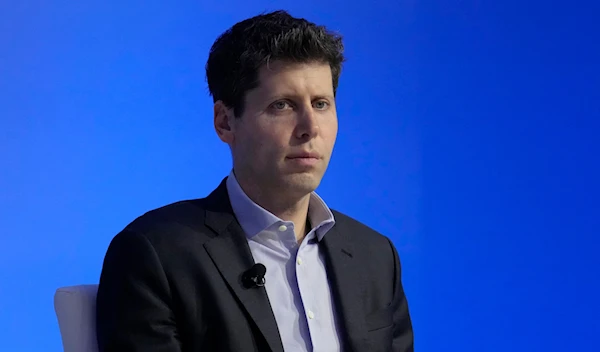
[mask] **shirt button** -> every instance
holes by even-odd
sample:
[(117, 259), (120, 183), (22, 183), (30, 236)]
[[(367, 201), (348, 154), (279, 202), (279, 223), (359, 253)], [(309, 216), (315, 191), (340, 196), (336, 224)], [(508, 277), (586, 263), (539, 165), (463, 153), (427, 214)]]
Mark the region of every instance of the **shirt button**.
[(301, 258), (297, 258), (297, 264), (300, 265), (302, 264), (302, 259)]
[(279, 231), (282, 232), (283, 232), (287, 230), (287, 226), (283, 225), (282, 225), (279, 227)]
[(313, 319), (314, 317), (314, 313), (310, 310), (309, 309), (308, 314), (309, 319)]

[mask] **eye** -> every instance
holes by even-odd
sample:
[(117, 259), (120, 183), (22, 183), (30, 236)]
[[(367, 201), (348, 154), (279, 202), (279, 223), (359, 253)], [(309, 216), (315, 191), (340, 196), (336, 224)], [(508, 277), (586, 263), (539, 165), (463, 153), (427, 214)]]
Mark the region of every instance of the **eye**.
[(277, 101), (271, 105), (272, 108), (276, 110), (284, 110), (290, 107), (290, 104), (286, 101)]
[(320, 110), (324, 110), (328, 108), (330, 104), (326, 101), (322, 100), (320, 100), (316, 102), (312, 105), (317, 109)]

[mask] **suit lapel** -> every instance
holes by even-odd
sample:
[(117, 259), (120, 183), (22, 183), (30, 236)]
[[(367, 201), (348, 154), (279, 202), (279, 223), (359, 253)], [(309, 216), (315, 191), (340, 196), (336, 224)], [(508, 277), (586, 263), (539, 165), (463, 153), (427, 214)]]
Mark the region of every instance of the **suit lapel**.
[(255, 264), (244, 232), (233, 214), (224, 180), (218, 188), (206, 198), (207, 202), (205, 224), (219, 234), (204, 245), (209, 255), (212, 259), (223, 277), (257, 326), (273, 352), (283, 352), (283, 346), (265, 287), (247, 289), (242, 285), (241, 274)]
[(363, 307), (365, 296), (365, 282), (363, 276), (363, 269), (360, 262), (354, 256), (354, 246), (345, 230), (340, 229), (336, 224), (323, 238), (324, 255), (338, 319), (341, 323), (342, 335), (345, 339), (344, 351), (364, 351), (368, 350), (366, 333), (365, 314)]

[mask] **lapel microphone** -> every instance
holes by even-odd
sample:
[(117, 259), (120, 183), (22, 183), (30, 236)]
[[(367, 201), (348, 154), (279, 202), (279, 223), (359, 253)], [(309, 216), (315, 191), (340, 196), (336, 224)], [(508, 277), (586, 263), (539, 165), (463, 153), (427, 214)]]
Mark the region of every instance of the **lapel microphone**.
[(262, 287), (265, 285), (265, 281), (266, 267), (260, 263), (255, 263), (249, 270), (245, 271), (242, 275), (242, 282), (245, 288), (251, 288)]

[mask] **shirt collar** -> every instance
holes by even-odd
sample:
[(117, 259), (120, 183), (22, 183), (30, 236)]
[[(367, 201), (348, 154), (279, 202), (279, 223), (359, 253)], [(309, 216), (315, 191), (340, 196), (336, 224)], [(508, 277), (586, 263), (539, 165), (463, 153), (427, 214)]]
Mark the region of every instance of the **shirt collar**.
[[(226, 181), (226, 184), (231, 205), (234, 213), (246, 235), (249, 239), (277, 223), (284, 223), (284, 221), (260, 206), (250, 199), (245, 193), (239, 184), (232, 169)], [(311, 231), (315, 231), (319, 242), (328, 230), (334, 226), (335, 222), (333, 214), (321, 197), (318, 196), (315, 192), (311, 192), (309, 202), (308, 217), (312, 227)]]

